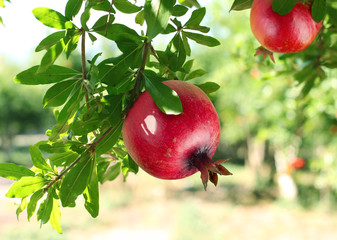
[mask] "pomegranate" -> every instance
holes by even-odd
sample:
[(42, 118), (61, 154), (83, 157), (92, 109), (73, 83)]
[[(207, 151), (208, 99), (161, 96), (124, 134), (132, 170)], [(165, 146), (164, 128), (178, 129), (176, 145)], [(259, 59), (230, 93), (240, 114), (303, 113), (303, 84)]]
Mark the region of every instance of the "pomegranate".
[(254, 0), (251, 8), (250, 17), (250, 24), (252, 32), (263, 48), (258, 48), (256, 54), (270, 55), (274, 52), (285, 53), (289, 53), (301, 51), (308, 47), (316, 37), (321, 27), (322, 21), (318, 23), (313, 20), (311, 13), (311, 4), (306, 2), (298, 1), (290, 12), (285, 15), (280, 15), (272, 9), (272, 0)]
[(127, 150), (130, 155), (141, 168), (152, 176), (162, 179), (181, 179), (200, 171), (203, 184), (206, 191), (208, 180), (217, 185), (217, 174), (224, 175), (232, 174), (224, 167), (220, 164), (228, 160), (223, 160), (213, 161), (211, 158), (215, 152), (219, 142), (220, 132), (220, 125), (218, 116), (212, 103), (205, 93), (199, 88), (191, 83), (175, 80), (171, 80), (163, 82), (177, 93), (181, 101), (183, 109), (182, 113), (178, 115), (166, 115), (157, 107), (148, 91), (143, 92), (133, 105), (127, 115), (122, 129), (123, 139)]

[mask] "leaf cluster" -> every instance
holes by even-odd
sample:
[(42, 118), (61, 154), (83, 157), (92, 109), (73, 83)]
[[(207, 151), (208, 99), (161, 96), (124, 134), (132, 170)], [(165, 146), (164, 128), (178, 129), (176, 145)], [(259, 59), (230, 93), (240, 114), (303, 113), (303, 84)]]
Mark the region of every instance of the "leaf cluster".
[[(203, 69), (193, 69), (193, 60), (187, 58), (191, 56), (190, 40), (209, 47), (218, 46), (220, 42), (207, 34), (210, 28), (200, 25), (207, 11), (194, 0), (187, 1), (163, 0), (146, 0), (143, 7), (125, 0), (115, 0), (110, 2), (106, 0), (70, 0), (66, 3), (64, 14), (46, 7), (34, 8), (33, 13), (37, 20), (46, 26), (56, 30), (42, 40), (35, 49), (36, 52), (45, 51), (40, 63), (15, 75), (14, 82), (26, 85), (45, 85), (49, 87), (44, 96), (43, 108), (54, 108), (56, 124), (46, 132), (48, 140), (38, 142), (29, 148), (33, 165), (30, 169), (10, 163), (2, 163), (0, 167), (0, 176), (15, 181), (5, 196), (11, 198), (21, 198), (21, 203), (17, 211), (17, 215), (27, 209), (28, 221), (35, 212), (41, 224), (49, 223), (57, 232), (62, 233), (60, 221), (61, 207), (74, 207), (79, 196), (83, 195), (85, 208), (93, 218), (99, 215), (99, 184), (113, 180), (120, 175), (126, 178), (130, 172), (137, 173), (139, 168), (126, 151), (121, 133), (124, 118), (135, 100), (145, 89), (150, 93), (158, 107), (166, 114), (180, 114), (182, 110), (181, 103), (176, 93), (161, 82), (170, 79), (178, 79), (187, 81), (205, 74)], [(98, 53), (90, 60), (86, 59), (86, 42), (89, 38), (94, 43), (103, 37), (115, 43), (121, 55), (99, 61), (102, 53)], [(82, 71), (54, 64), (63, 53), (68, 59), (78, 47), (81, 53)], [(118, 12), (132, 15), (141, 28), (147, 28), (141, 33), (123, 24), (115, 23), (115, 14)], [(153, 46), (156, 37), (163, 34), (171, 38), (165, 50), (156, 50)], [(215, 92), (219, 87), (216, 83), (204, 83), (199, 86), (207, 93)], [(94, 11), (102, 14), (92, 25), (88, 25)], [(184, 24), (179, 19), (191, 10), (191, 15)], [(80, 26), (76, 25), (74, 20), (77, 16), (80, 20)], [(195, 10), (188, 7), (197, 6)]]

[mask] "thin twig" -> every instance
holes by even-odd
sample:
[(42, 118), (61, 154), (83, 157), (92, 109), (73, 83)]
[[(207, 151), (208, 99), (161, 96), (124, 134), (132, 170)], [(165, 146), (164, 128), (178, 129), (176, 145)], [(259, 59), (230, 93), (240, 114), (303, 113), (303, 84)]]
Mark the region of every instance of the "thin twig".
[(113, 5), (114, 1), (115, 0), (112, 0), (111, 3), (109, 10), (108, 17), (107, 18), (107, 22), (105, 32), (105, 36), (107, 36), (108, 29), (111, 15)]

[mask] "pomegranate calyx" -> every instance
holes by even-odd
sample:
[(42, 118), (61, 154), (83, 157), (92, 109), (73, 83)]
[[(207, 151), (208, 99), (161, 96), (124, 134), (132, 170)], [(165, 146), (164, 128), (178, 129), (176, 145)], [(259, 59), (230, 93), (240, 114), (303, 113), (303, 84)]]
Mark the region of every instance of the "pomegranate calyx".
[(207, 156), (203, 158), (201, 159), (195, 159), (194, 163), (193, 164), (201, 173), (201, 179), (204, 186), (205, 192), (207, 189), (207, 184), (209, 179), (215, 186), (216, 186), (218, 182), (218, 174), (221, 175), (232, 175), (232, 173), (228, 171), (225, 167), (220, 164), (228, 161), (228, 159), (225, 159), (214, 161), (210, 158)]
[(257, 48), (255, 53), (254, 56), (261, 55), (263, 56), (263, 60), (268, 56), (274, 64), (275, 62), (275, 58), (274, 60), (273, 52), (272, 52), (268, 50), (262, 46), (261, 46)]

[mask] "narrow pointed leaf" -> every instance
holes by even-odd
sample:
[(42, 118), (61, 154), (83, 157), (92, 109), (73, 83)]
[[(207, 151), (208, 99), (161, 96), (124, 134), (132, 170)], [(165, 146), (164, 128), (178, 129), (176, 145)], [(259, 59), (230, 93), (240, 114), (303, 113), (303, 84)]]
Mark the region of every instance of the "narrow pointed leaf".
[(83, 1), (84, 0), (69, 0), (66, 5), (65, 11), (65, 15), (68, 19), (72, 20), (73, 17), (76, 16), (81, 8)]
[(39, 189), (41, 190), (36, 191), (30, 198), (29, 202), (27, 206), (27, 218), (29, 222), (36, 209), (37, 203), (44, 195), (44, 193), (43, 189)]
[(312, 16), (314, 20), (314, 21), (318, 22), (322, 21), (325, 15), (326, 11), (326, 1), (324, 0), (314, 0), (314, 1), (311, 8)]
[(39, 7), (32, 10), (34, 15), (40, 22), (49, 27), (57, 29), (68, 29), (73, 28), (73, 24), (64, 16), (60, 13), (54, 10), (44, 7)]
[(147, 34), (149, 42), (151, 40), (164, 30), (165, 30), (170, 18), (175, 2), (175, 0), (146, 0), (145, 6), (144, 9), (144, 17), (147, 24)]
[(53, 200), (52, 208), (49, 221), (50, 225), (52, 226), (54, 230), (60, 234), (62, 234), (61, 219), (61, 215), (60, 204), (59, 200), (54, 197)]
[(59, 153), (55, 154), (49, 157), (49, 160), (54, 164), (52, 165), (59, 166), (67, 166), (77, 159), (78, 155), (79, 156), (76, 152), (68, 151), (69, 152)]
[(28, 204), (27, 197), (24, 197), (24, 199), (23, 197), (19, 206), (16, 211), (17, 219), (18, 221), (19, 219), (20, 212), (21, 214), (27, 207), (27, 202)]
[(40, 65), (38, 69), (38, 72), (42, 72), (46, 70), (50, 65), (52, 65), (61, 54), (65, 48), (67, 46), (62, 38), (60, 41), (48, 49), (48, 50), (42, 58)]
[(208, 36), (196, 33), (188, 32), (184, 31), (183, 34), (188, 38), (200, 44), (205, 45), (211, 47), (217, 46), (220, 45), (220, 42), (216, 39), (210, 36)]
[(207, 72), (205, 70), (201, 69), (196, 69), (198, 70), (195, 70), (189, 73), (184, 80), (186, 81), (189, 80), (199, 77), (200, 77), (206, 74)]
[(82, 13), (81, 17), (80, 21), (81, 19), (81, 24), (83, 29), (87, 31), (90, 29), (87, 27), (87, 23), (89, 19), (91, 14), (90, 12), (90, 8), (86, 8), (84, 12)]
[(182, 5), (175, 5), (172, 10), (172, 15), (178, 17), (182, 16), (186, 14), (188, 10), (188, 8)]
[(144, 76), (145, 82), (145, 87), (146, 89), (150, 94), (158, 107), (163, 113), (173, 115), (177, 115), (181, 113), (183, 111), (181, 102), (177, 93), (173, 90), (164, 84), (159, 81), (155, 77), (151, 76)]
[(42, 40), (37, 47), (36, 46), (35, 52), (38, 52), (43, 50), (47, 50), (51, 47), (58, 43), (61, 39), (65, 37), (65, 31), (60, 31), (51, 34)]
[(217, 83), (211, 82), (205, 82), (207, 83), (203, 83), (198, 85), (196, 85), (200, 88), (207, 94), (209, 94), (218, 90), (220, 87)]
[(199, 26), (204, 17), (206, 13), (206, 9), (203, 7), (204, 8), (200, 8), (193, 11), (190, 18), (189, 19), (184, 25), (186, 28)]
[(251, 8), (251, 6), (253, 2), (253, 0), (235, 0), (232, 5), (230, 11), (235, 10), (240, 11), (238, 10), (243, 10)]
[(35, 174), (34, 172), (27, 168), (13, 163), (0, 163), (0, 177), (1, 177), (13, 180), (19, 180), (23, 177), (28, 176), (34, 176)]
[(53, 172), (53, 170), (46, 161), (43, 157), (41, 152), (38, 146), (37, 145), (33, 145), (29, 147), (29, 150), (31, 155), (32, 161), (34, 166), (40, 169), (48, 171)]
[(44, 187), (49, 181), (43, 178), (38, 176), (32, 177), (28, 176), (30, 177), (23, 177), (17, 182), (13, 183), (9, 190), (6, 194), (7, 197), (12, 198), (20, 198), (28, 196), (31, 194)]
[(83, 194), (85, 201), (85, 207), (90, 214), (93, 218), (97, 217), (99, 213), (99, 192), (98, 179), (97, 172), (96, 161), (95, 160), (93, 166), (94, 164), (93, 170), (88, 184)]
[[(103, 140), (98, 144), (96, 148), (96, 152), (97, 156), (99, 156), (107, 152), (112, 149), (112, 148), (116, 143), (121, 133), (123, 123), (121, 120), (111, 131), (107, 136), (105, 136)], [(98, 139), (100, 137), (99, 135)]]
[(121, 164), (122, 163), (118, 162), (117, 163), (108, 168), (102, 177), (102, 184), (107, 181), (112, 181), (117, 178), (121, 171)]
[(52, 191), (49, 191), (47, 197), (41, 204), (37, 213), (37, 220), (42, 222), (40, 223), (43, 224), (44, 224), (48, 222), (50, 218), (51, 213), (53, 208), (53, 198), (51, 192)]
[(93, 167), (93, 160), (89, 153), (84, 153), (80, 161), (64, 176), (60, 190), (60, 197), (63, 207), (66, 207), (72, 204), (76, 200), (79, 195), (83, 193), (88, 183)]
[(61, 111), (58, 117), (57, 122), (57, 123), (53, 128), (49, 137), (50, 142), (51, 141), (56, 141), (61, 138), (61, 134), (65, 133), (68, 131), (70, 122), (72, 122), (72, 120), (79, 107), (80, 102), (82, 99), (83, 95), (84, 94), (80, 92), (79, 88), (76, 93), (70, 98)]
[(138, 6), (137, 6), (131, 3), (127, 0), (114, 0), (114, 6), (120, 11), (124, 13), (135, 13), (141, 10), (143, 8)]
[(281, 15), (285, 15), (289, 13), (295, 5), (297, 2), (297, 0), (273, 0), (272, 5), (273, 11), (274, 11)]
[(43, 104), (45, 108), (48, 107), (55, 107), (60, 106), (64, 104), (68, 98), (78, 80), (74, 79), (70, 80), (64, 81), (63, 82), (57, 83), (47, 90), (47, 91), (43, 99)]
[(14, 81), (20, 84), (30, 85), (49, 84), (59, 82), (66, 79), (74, 77), (81, 74), (81, 73), (75, 70), (66, 67), (55, 65), (51, 65), (51, 66), (47, 68), (44, 72), (37, 72), (39, 66), (34, 66), (22, 72), (15, 76)]

